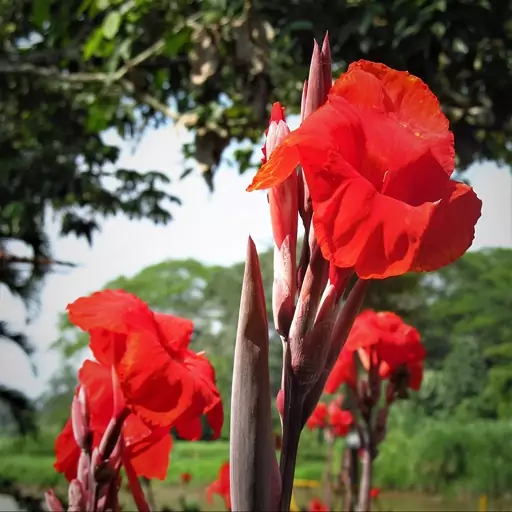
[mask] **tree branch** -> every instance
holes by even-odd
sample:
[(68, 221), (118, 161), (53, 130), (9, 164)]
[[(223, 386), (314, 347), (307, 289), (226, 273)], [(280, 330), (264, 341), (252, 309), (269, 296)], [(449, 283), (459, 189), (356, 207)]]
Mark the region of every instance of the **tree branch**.
[(111, 73), (97, 72), (85, 72), (67, 73), (55, 67), (47, 67), (37, 66), (31, 63), (16, 64), (7, 62), (0, 61), (0, 74), (31, 74), (46, 78), (57, 79), (65, 83), (98, 83), (111, 84), (117, 82), (127, 92), (140, 102), (146, 104), (158, 112), (173, 120), (177, 121), (181, 117), (177, 113), (148, 93), (137, 91), (133, 83), (124, 78), (127, 73), (151, 57), (159, 53), (165, 45), (165, 40), (162, 38), (128, 61), (116, 71)]
[(23, 73), (32, 74), (44, 77), (58, 78), (63, 81), (68, 82), (80, 82), (84, 83), (91, 82), (99, 82), (108, 83), (117, 82), (126, 75), (129, 71), (160, 51), (165, 46), (165, 40), (162, 38), (128, 61), (116, 71), (111, 73), (97, 72), (87, 72), (65, 73), (55, 67), (41, 67), (29, 63), (17, 64), (0, 62), (0, 73), (23, 74)]
[(42, 257), (35, 257), (33, 258), (16, 256), (16, 255), (9, 254), (3, 251), (0, 251), (0, 266), (5, 263), (6, 264), (18, 263), (36, 265), (34, 266), (57, 265), (71, 267), (76, 267), (75, 263), (56, 260), (50, 258)]

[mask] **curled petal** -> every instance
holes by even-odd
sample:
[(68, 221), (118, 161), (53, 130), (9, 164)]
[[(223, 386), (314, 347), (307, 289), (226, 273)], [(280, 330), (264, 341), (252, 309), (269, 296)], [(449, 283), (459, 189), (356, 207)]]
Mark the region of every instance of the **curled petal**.
[(164, 431), (156, 432), (151, 436), (136, 444), (131, 446), (127, 453), (131, 461), (132, 466), (136, 474), (150, 479), (155, 478), (160, 480), (164, 480), (167, 474), (172, 446), (172, 438), (169, 430), (165, 429)]
[[(290, 133), (274, 151), (270, 158), (260, 169), (247, 190), (266, 189), (277, 185), (286, 179), (303, 159), (307, 160), (312, 150), (321, 153), (332, 153), (333, 148), (338, 148), (349, 166), (359, 169), (362, 165), (362, 156), (364, 152), (365, 137), (360, 119), (354, 108), (342, 98), (337, 98), (332, 102), (324, 105), (312, 116), (305, 120), (298, 129)], [(331, 179), (331, 175), (324, 178)]]
[(73, 480), (77, 475), (77, 469), (80, 456), (80, 449), (76, 443), (73, 432), (71, 419), (69, 419), (65, 426), (55, 441), (55, 449), (56, 459), (54, 463), (54, 467), (57, 472), (63, 473), (68, 481)]
[(438, 161), (449, 176), (453, 171), (455, 162), (453, 135), (449, 130), (449, 122), (441, 110), (439, 101), (424, 82), (405, 71), (397, 71), (382, 64), (361, 60), (350, 65), (346, 73), (342, 74), (332, 87), (331, 96), (341, 96), (349, 100), (351, 104), (366, 107), (376, 108), (398, 121), (401, 125), (422, 140), (432, 151)]

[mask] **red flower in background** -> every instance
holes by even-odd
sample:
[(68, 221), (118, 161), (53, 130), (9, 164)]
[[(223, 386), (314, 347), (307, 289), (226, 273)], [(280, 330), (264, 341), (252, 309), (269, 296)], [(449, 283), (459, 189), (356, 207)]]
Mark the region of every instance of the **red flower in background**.
[(329, 512), (329, 510), (327, 506), (323, 504), (323, 502), (319, 499), (315, 497), (310, 502), (307, 509), (308, 512)]
[(381, 491), (379, 488), (372, 488), (370, 491), (370, 497), (371, 499), (375, 499), (380, 495)]
[(193, 476), (189, 473), (187, 472), (180, 474), (180, 479), (182, 483), (186, 485), (191, 481), (192, 477)]
[(319, 402), (313, 411), (306, 423), (307, 427), (312, 430), (319, 428), (325, 428), (327, 425), (327, 421), (328, 411), (327, 406), (324, 402)]
[(270, 188), (278, 185), (294, 172), (299, 163), (303, 168), (313, 204), (313, 220), (316, 236), (325, 258), (338, 267), (351, 268), (362, 278), (384, 278), (412, 271), (432, 271), (455, 261), (470, 247), (474, 236), (474, 227), (481, 213), (481, 203), (470, 186), (450, 180), (454, 167), (453, 137), (447, 120), (441, 111), (437, 99), (422, 81), (406, 72), (396, 71), (384, 65), (366, 61), (360, 61), (353, 64), (333, 85), (327, 103), (305, 119), (301, 126), (282, 141), (256, 175), (248, 190)]
[(70, 321), (90, 334), (90, 349), (100, 364), (115, 368), (127, 407), (149, 425), (165, 427), (175, 426), (180, 437), (190, 440), (199, 440), (202, 434), (201, 415), (205, 414), (212, 429), (215, 438), (219, 436), (223, 422), (223, 408), (219, 392), (216, 387), (214, 370), (204, 355), (195, 353), (188, 348), (193, 329), (192, 321), (170, 315), (153, 313), (142, 300), (122, 290), (105, 290), (77, 300), (68, 306)]
[(344, 397), (340, 397), (336, 400), (332, 400), (327, 406), (324, 402), (319, 402), (306, 424), (309, 429), (313, 430), (319, 428), (329, 428), (332, 434), (336, 437), (343, 437), (347, 435), (354, 421), (353, 417), (350, 411), (344, 410), (340, 407)]
[(231, 511), (230, 484), (230, 467), (228, 462), (225, 462), (221, 467), (218, 474), (217, 480), (211, 483), (207, 488), (207, 501), (211, 504), (213, 504), (213, 496), (216, 494), (221, 496), (225, 503), (226, 508)]
[(371, 310), (366, 310), (357, 317), (343, 350), (352, 351), (358, 351), (359, 357), (366, 370), (370, 369), (370, 361), (378, 367), (380, 378), (389, 379), (397, 372), (405, 368), (408, 374), (408, 387), (418, 390), (421, 384), (423, 372), (423, 362), (426, 356), (426, 350), (422, 344), (419, 332), (413, 327), (407, 324), (397, 315), (391, 312), (375, 312)]
[[(130, 412), (123, 424), (123, 458), (129, 459), (137, 475), (152, 478), (164, 479), (167, 472), (172, 441), (169, 428), (161, 427), (152, 427), (144, 423), (134, 414)], [(121, 410), (114, 411), (114, 396), (111, 372), (108, 368), (91, 361), (85, 361), (78, 373), (80, 386), (84, 389), (90, 413), (90, 426), (92, 433), (92, 448), (97, 447), (112, 417), (116, 416)], [(77, 467), (81, 451), (74, 437), (71, 418), (70, 418), (55, 441), (56, 460), (54, 466), (57, 471), (63, 473), (69, 481), (77, 477)]]
[(354, 422), (353, 414), (348, 410), (344, 410), (340, 407), (341, 403), (341, 400), (332, 400), (328, 407), (328, 421), (332, 434), (336, 437), (343, 437), (348, 434)]
[(327, 393), (332, 394), (336, 392), (341, 385), (345, 383), (354, 390), (357, 384), (357, 371), (353, 351), (342, 349), (326, 382), (324, 390)]

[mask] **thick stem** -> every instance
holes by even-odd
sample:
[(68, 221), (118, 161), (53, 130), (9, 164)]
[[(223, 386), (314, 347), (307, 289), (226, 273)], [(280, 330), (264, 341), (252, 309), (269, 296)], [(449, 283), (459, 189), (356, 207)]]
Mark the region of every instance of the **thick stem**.
[(284, 403), (283, 432), (282, 446), (280, 462), (281, 484), (281, 494), (279, 510), (282, 512), (289, 512), (293, 489), (295, 468), (300, 436), (302, 429), (303, 398), (294, 385), (294, 380), (291, 368), (291, 356), (289, 345), (286, 343), (286, 352), (284, 368), (284, 391), (285, 399)]
[(344, 508), (345, 512), (353, 512), (355, 508), (355, 501), (357, 496), (358, 476), (359, 471), (358, 460), (358, 450), (353, 448), (349, 448), (345, 447), (342, 459), (342, 479), (345, 493), (344, 498)]
[(369, 445), (364, 448), (363, 455), (362, 469), (361, 482), (359, 492), (359, 497), (357, 509), (357, 512), (369, 512), (371, 509), (371, 500), (370, 495), (372, 484), (372, 474), (373, 460), (371, 442), (367, 444)]
[(335, 441), (333, 436), (332, 439), (328, 439), (329, 446), (326, 459), (326, 463), (323, 480), (324, 480), (324, 502), (326, 506), (329, 510), (331, 509), (332, 497), (332, 468), (334, 453), (335, 445)]

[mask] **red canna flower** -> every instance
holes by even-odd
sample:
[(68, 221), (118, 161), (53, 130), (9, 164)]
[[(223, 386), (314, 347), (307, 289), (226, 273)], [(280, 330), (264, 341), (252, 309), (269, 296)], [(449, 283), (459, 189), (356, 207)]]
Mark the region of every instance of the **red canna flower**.
[(180, 437), (190, 440), (198, 440), (202, 437), (201, 415), (205, 414), (215, 437), (219, 437), (223, 422), (223, 408), (219, 392), (216, 387), (214, 370), (204, 355), (195, 353), (188, 348), (193, 329), (192, 321), (170, 315), (153, 313), (142, 300), (122, 290), (105, 290), (77, 300), (68, 306), (70, 321), (90, 334), (90, 347), (95, 357), (102, 366), (115, 368), (126, 406), (145, 423), (154, 427), (175, 427)]
[(362, 365), (368, 370), (370, 366), (370, 357), (379, 370), (379, 376), (384, 379), (390, 379), (399, 371), (405, 368), (407, 371), (408, 387), (416, 390), (420, 389), (423, 371), (423, 361), (426, 356), (426, 351), (421, 341), (419, 332), (413, 327), (404, 323), (399, 316), (391, 312), (381, 312), (377, 313), (371, 310), (366, 310), (357, 317), (344, 349), (358, 352)]
[(397, 71), (378, 63), (360, 61), (353, 64), (333, 85), (326, 104), (304, 120), (300, 127), (283, 140), (257, 174), (248, 190), (270, 188), (278, 185), (294, 172), (299, 163), (303, 168), (313, 205), (313, 223), (318, 242), (326, 259), (340, 268), (353, 268), (360, 278), (384, 278), (412, 271), (432, 271), (455, 261), (470, 247), (474, 236), (474, 227), (481, 213), (481, 203), (470, 186), (450, 180), (454, 167), (453, 137), (449, 130), (448, 121), (441, 111), (437, 99), (422, 81), (406, 72)]
[(380, 495), (381, 491), (379, 488), (372, 488), (370, 491), (370, 497), (371, 499), (375, 499)]
[(211, 504), (213, 504), (213, 496), (216, 494), (220, 495), (223, 499), (228, 510), (231, 510), (230, 485), (230, 467), (228, 462), (225, 462), (221, 467), (218, 474), (217, 480), (211, 483), (207, 488), (207, 501)]
[(182, 483), (186, 485), (191, 481), (192, 477), (193, 476), (189, 473), (187, 472), (180, 474), (180, 479)]
[(329, 512), (329, 508), (325, 505), (323, 503), (320, 499), (315, 497), (310, 502), (307, 509), (308, 512)]
[(327, 393), (332, 394), (336, 392), (341, 385), (345, 383), (354, 390), (357, 385), (357, 372), (354, 357), (354, 352), (344, 347), (341, 351), (331, 372), (326, 382), (324, 390)]
[[(167, 472), (172, 441), (169, 427), (149, 426), (134, 414), (130, 412), (123, 424), (123, 458), (129, 459), (137, 475), (152, 478), (164, 479)], [(90, 426), (92, 433), (92, 448), (99, 446), (102, 437), (109, 424), (111, 418), (116, 416), (120, 411), (114, 411), (114, 393), (112, 383), (111, 370), (95, 362), (86, 360), (79, 371), (80, 390), (85, 392), (90, 412)], [(72, 421), (70, 418), (55, 441), (56, 460), (54, 466), (58, 472), (63, 472), (67, 480), (71, 481), (77, 477), (78, 463), (81, 451), (75, 439)]]
[(332, 400), (328, 407), (328, 423), (332, 433), (336, 437), (343, 437), (348, 434), (354, 422), (354, 419), (351, 412), (346, 410), (341, 409), (340, 404), (341, 400)]
[(348, 411), (341, 409), (341, 404), (344, 397), (340, 397), (336, 400), (332, 400), (328, 405), (322, 402), (319, 403), (306, 423), (307, 427), (312, 430), (319, 428), (329, 428), (332, 435), (336, 437), (342, 437), (347, 435), (354, 421), (352, 414)]
[(319, 428), (325, 428), (327, 425), (327, 421), (328, 411), (327, 406), (324, 402), (319, 402), (313, 411), (313, 412), (309, 418), (306, 423), (307, 427), (312, 430)]

